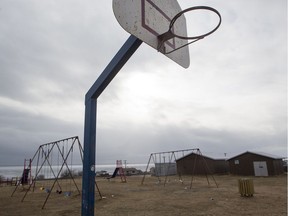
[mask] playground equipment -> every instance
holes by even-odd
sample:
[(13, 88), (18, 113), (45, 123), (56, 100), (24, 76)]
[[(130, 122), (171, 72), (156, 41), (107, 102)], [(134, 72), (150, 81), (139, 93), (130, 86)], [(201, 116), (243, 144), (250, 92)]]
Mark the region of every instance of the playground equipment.
[[(11, 185), (12, 185), (14, 181), (16, 186), (15, 189), (13, 191), (11, 196), (13, 196), (13, 195), (17, 189), (19, 185), (22, 185), (23, 188), (25, 184), (26, 185), (33, 183), (32, 182), (32, 173), (31, 168), (32, 160), (30, 159), (24, 159), (24, 166), (21, 178), (19, 180), (18, 177), (13, 177), (11, 180)], [(17, 180), (14, 180), (15, 179)]]
[[(65, 196), (71, 196), (75, 190), (80, 195), (80, 191), (75, 181), (73, 172), (74, 154), (78, 153), (78, 159), (81, 164), (83, 160), (83, 149), (79, 140), (78, 136), (67, 138), (60, 140), (40, 145), (32, 159), (30, 159), (28, 165), (26, 165), (27, 159), (24, 163), (24, 168), (23, 175), (21, 179), (21, 183), (27, 183), (30, 175), (30, 182), (29, 187), (26, 191), (21, 201), (23, 202), (28, 193), (32, 189), (33, 193), (38, 182), (41, 185), (39, 189), (47, 193), (46, 198), (42, 206), (42, 210), (44, 208), (54, 188), (57, 194), (62, 194), (62, 191)], [(34, 178), (31, 177), (31, 166), (34, 162), (36, 170)], [(17, 184), (11, 196), (14, 194), (20, 184)], [(64, 183), (66, 186), (63, 187)], [(75, 147), (76, 144), (78, 148)]]
[(190, 184), (190, 189), (192, 188), (192, 184), (194, 179), (195, 169), (198, 159), (201, 161), (201, 164), (204, 169), (208, 185), (210, 185), (208, 175), (212, 176), (212, 178), (218, 188), (218, 185), (207, 164), (199, 148), (195, 148), (193, 149), (189, 149), (172, 151), (152, 153), (151, 152), (141, 183), (143, 186), (145, 179), (150, 163), (154, 163), (155, 167), (154, 174), (158, 179), (158, 183), (159, 183), (163, 182), (163, 180), (160, 178), (165, 176), (163, 186), (166, 186), (168, 180), (168, 176), (174, 175), (178, 174), (179, 180), (182, 184), (184, 183), (181, 173), (177, 171), (177, 168), (176, 161), (181, 158), (191, 154), (195, 154), (196, 157), (194, 159), (193, 164), (191, 164), (191, 168), (192, 172)]
[(20, 180), (21, 184), (24, 185), (32, 182), (31, 166), (31, 164), (32, 160), (30, 159), (24, 159), (24, 167), (21, 179)]
[[(37, 156), (37, 160), (35, 176), (32, 183), (29, 188), (24, 195), (21, 201), (23, 202), (33, 184), (33, 191), (35, 190), (35, 186), (38, 180), (41, 184), (40, 190), (44, 190), (47, 194), (46, 198), (42, 206), (42, 210), (44, 208), (56, 184), (57, 184), (56, 193), (60, 195), (63, 191), (65, 196), (71, 196), (72, 192), (72, 182), (75, 187), (78, 194), (80, 194), (80, 191), (75, 181), (73, 173), (73, 155), (77, 149), (73, 146), (78, 143), (78, 152), (80, 156), (80, 162), (84, 161), (83, 160), (83, 149), (79, 140), (78, 136), (74, 136), (76, 137), (72, 137), (41, 145), (39, 147), (32, 159), (32, 162)], [(62, 181), (65, 180), (66, 188), (62, 188), (60, 180)], [(65, 166), (66, 170), (63, 170)], [(49, 184), (52, 182), (52, 185)]]
[(116, 177), (118, 173), (119, 177), (120, 175), (121, 181), (122, 183), (126, 183), (127, 182), (126, 178), (122, 165), (122, 160), (117, 160), (116, 163), (116, 167), (112, 175), (113, 176), (108, 177), (107, 179), (109, 180)]

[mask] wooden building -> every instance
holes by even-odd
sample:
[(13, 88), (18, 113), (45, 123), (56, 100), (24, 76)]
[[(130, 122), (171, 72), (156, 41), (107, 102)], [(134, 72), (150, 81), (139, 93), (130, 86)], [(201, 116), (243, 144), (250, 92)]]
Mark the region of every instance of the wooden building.
[(215, 159), (205, 156), (201, 154), (193, 153), (192, 153), (176, 160), (177, 166), (177, 170), (178, 174), (183, 175), (196, 175), (217, 174), (221, 174), (228, 173), (228, 171), (229, 167), (227, 162), (223, 159)]
[(271, 155), (264, 153), (260, 153), (248, 152), (248, 151), (228, 159), (229, 165), (230, 173), (235, 175), (252, 176), (266, 176), (279, 175), (284, 173), (283, 166), (283, 161), (281, 157)]

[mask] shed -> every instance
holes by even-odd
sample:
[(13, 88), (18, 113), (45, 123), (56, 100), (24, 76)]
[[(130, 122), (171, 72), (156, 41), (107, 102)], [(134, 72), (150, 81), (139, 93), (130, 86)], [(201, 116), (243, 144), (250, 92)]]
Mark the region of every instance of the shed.
[(230, 173), (235, 175), (252, 176), (268, 176), (279, 175), (284, 173), (283, 166), (283, 162), (281, 157), (276, 156), (264, 153), (260, 153), (250, 152), (248, 151), (228, 159), (229, 165)]
[(176, 175), (177, 173), (176, 163), (155, 163), (155, 168), (150, 170), (152, 175), (159, 176)]
[(177, 166), (177, 170), (178, 174), (183, 175), (195, 175), (216, 174), (220, 174), (227, 173), (229, 167), (227, 162), (223, 159), (217, 159), (217, 160), (204, 155), (195, 153), (192, 153), (176, 160)]

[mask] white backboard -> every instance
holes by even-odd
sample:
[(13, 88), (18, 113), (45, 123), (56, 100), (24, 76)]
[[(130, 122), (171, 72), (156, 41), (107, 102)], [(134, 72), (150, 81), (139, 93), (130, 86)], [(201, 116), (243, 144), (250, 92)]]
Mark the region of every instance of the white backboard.
[[(133, 35), (157, 50), (158, 46), (158, 40), (157, 36), (167, 32), (169, 28), (170, 22), (174, 16), (182, 10), (180, 6), (176, 0), (113, 0), (113, 8), (114, 14), (117, 20), (122, 27), (129, 33)], [(186, 46), (169, 54), (165, 54), (166, 56), (185, 68), (189, 68), (190, 62), (189, 51), (188, 46)], [(187, 44), (187, 40), (176, 38), (172, 38), (164, 43), (165, 52), (170, 52), (185, 44)], [(187, 36), (186, 20), (184, 15), (178, 19), (173, 28), (173, 31), (180, 35)]]

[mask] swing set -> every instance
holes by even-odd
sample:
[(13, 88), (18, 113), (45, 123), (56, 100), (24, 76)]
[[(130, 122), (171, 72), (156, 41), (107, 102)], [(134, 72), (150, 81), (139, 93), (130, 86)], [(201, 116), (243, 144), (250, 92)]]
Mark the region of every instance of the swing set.
[[(78, 136), (72, 137), (40, 145), (36, 152), (31, 160), (31, 164), (36, 161), (36, 165), (35, 175), (31, 182), (22, 199), (21, 202), (23, 202), (28, 193), (32, 189), (33, 193), (38, 182), (41, 185), (40, 188), (41, 191), (45, 191), (47, 194), (46, 198), (42, 206), (43, 210), (51, 194), (54, 189), (57, 194), (63, 194), (67, 197), (71, 196), (73, 191), (80, 196), (80, 191), (74, 179), (73, 166), (74, 161), (73, 156), (77, 151), (80, 155), (81, 165), (83, 162), (83, 149), (79, 140)], [(14, 194), (18, 187), (17, 185), (11, 196)]]
[(174, 175), (178, 174), (179, 180), (183, 185), (183, 180), (182, 175), (181, 173), (177, 171), (177, 166), (176, 161), (187, 156), (187, 155), (191, 155), (194, 154), (195, 156), (193, 161), (191, 164), (191, 168), (192, 172), (190, 184), (190, 189), (192, 188), (192, 184), (194, 179), (196, 164), (200, 162), (204, 170), (208, 185), (210, 185), (208, 175), (211, 175), (216, 187), (218, 187), (218, 185), (215, 179), (210, 170), (208, 165), (199, 148), (194, 148), (196, 149), (189, 149), (172, 151), (152, 153), (151, 152), (141, 183), (143, 186), (145, 179), (150, 163), (154, 163), (155, 167), (154, 170), (154, 174), (157, 178), (159, 183), (163, 182), (162, 181), (161, 177), (165, 177), (164, 180), (164, 185), (165, 187), (168, 181), (168, 176)]

